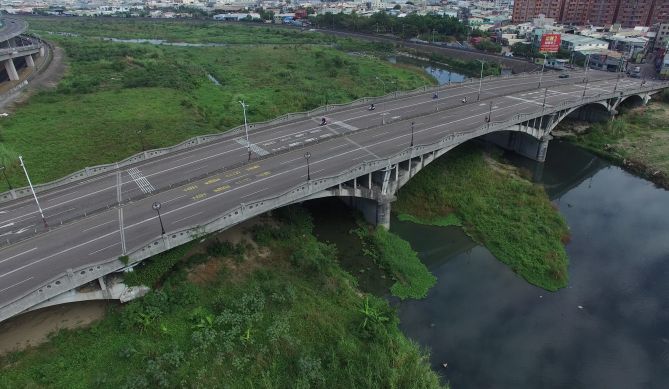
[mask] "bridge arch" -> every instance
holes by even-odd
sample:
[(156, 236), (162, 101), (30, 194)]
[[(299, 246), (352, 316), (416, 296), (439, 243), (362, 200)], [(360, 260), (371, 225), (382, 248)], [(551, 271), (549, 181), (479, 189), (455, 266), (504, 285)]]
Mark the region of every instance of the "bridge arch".
[(623, 97), (617, 104), (617, 108), (621, 108), (625, 109), (632, 108), (636, 108), (641, 106), (645, 104), (646, 100), (643, 96), (636, 94)]

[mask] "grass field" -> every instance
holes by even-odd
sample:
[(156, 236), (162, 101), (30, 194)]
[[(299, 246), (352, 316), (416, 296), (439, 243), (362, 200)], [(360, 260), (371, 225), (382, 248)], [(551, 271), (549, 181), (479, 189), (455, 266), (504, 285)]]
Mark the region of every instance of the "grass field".
[(444, 225), (457, 225), (461, 223), (466, 232), (474, 239), (487, 247), (493, 255), (529, 282), (545, 289), (554, 291), (567, 285), (568, 277), (567, 267), (568, 261), (563, 243), (568, 239), (568, 229), (564, 220), (552, 205), (543, 189), (517, 176), (514, 172), (495, 162), (487, 162), (481, 150), (473, 146), (465, 145), (453, 150), (424, 169), (401, 190), (397, 201), (393, 205), (394, 212), (407, 215), (404, 219), (427, 224)]
[(207, 20), (158, 20), (130, 18), (59, 18), (27, 17), (30, 29), (48, 38), (51, 33), (67, 33), (90, 37), (110, 37), (122, 39), (159, 39), (174, 42), (207, 43), (245, 44), (266, 43), (278, 44), (291, 43), (323, 43), (332, 41), (328, 37), (318, 34), (301, 32), (297, 30), (267, 27), (256, 23), (247, 23), (235, 25)]
[[(366, 96), (383, 94), (382, 85), (375, 77), (396, 82), (400, 89), (413, 89), (432, 82), (420, 69), (396, 66), (376, 58), (351, 56), (342, 51), (327, 46), (277, 45), (196, 48), (114, 43), (87, 38), (58, 36), (53, 39), (66, 50), (70, 67), (68, 73), (55, 90), (39, 93), (17, 108), (13, 114), (0, 122), (0, 157), (14, 186), (27, 184), (16, 163), (18, 154), (23, 154), (35, 183), (47, 182), (88, 166), (113, 162), (141, 151), (143, 141), (148, 148), (172, 145), (196, 135), (220, 132), (244, 123), (238, 101), (244, 99), (249, 105), (248, 115), (251, 122), (268, 120), (286, 113), (309, 110), (327, 103), (342, 103)], [(216, 85), (207, 78), (209, 73), (222, 85)], [(8, 188), (3, 181), (0, 190)]]
[(310, 216), (298, 208), (285, 208), (276, 215), (282, 221), (256, 227), (253, 234), (260, 247), (255, 247), (249, 242), (235, 246), (209, 239), (201, 247), (153, 258), (162, 273), (173, 267), (166, 277), (156, 278), (151, 265), (138, 271), (137, 279), (159, 283), (162, 287), (143, 298), (110, 312), (106, 318), (87, 329), (60, 332), (48, 343), (31, 350), (13, 353), (0, 359), (0, 387), (89, 388), (221, 387), (240, 388), (441, 388), (437, 375), (431, 371), (426, 353), (400, 333), (396, 314), (384, 299), (360, 293), (353, 277), (341, 270), (336, 261), (336, 247), (317, 241), (312, 233), (313, 225)]
[(624, 111), (615, 120), (604, 123), (595, 123), (586, 132), (575, 137), (569, 137), (573, 142), (610, 160), (626, 167), (668, 189), (669, 189), (669, 102), (652, 102), (649, 106)]

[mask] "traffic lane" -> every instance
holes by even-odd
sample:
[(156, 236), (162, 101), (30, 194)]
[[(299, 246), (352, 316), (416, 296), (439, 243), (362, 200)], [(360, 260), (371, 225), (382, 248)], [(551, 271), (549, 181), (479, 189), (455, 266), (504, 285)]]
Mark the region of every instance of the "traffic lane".
[[(105, 207), (109, 208), (116, 205), (116, 192), (115, 188), (108, 187), (92, 193), (77, 197), (78, 192), (68, 194), (66, 198), (54, 198), (45, 202), (40, 198), (44, 216), (49, 228), (57, 227), (76, 218), (83, 217), (90, 213)], [(5, 223), (0, 226), (0, 244), (9, 244), (33, 235), (42, 233), (47, 230), (33, 198), (33, 205), (11, 214), (11, 221)]]
[[(5, 289), (0, 295), (0, 301), (7, 303), (43, 285), (51, 279), (70, 269), (98, 262), (99, 258), (97, 251), (119, 241), (118, 224), (113, 210), (74, 224), (70, 224), (50, 231), (32, 239), (2, 250), (0, 269), (0, 289)], [(97, 228), (87, 230), (85, 229), (101, 225)], [(21, 282), (29, 278), (29, 282)]]
[[(192, 153), (187, 153), (186, 156), (175, 155), (176, 158), (161, 158), (150, 160), (145, 164), (142, 164), (145, 170), (153, 166), (161, 165), (161, 169), (159, 172), (165, 172), (168, 168), (176, 169), (179, 165), (168, 166), (172, 160), (172, 164), (176, 164), (184, 160), (187, 160), (181, 165), (192, 163), (200, 162), (196, 160), (193, 162), (192, 159), (207, 153), (206, 150), (210, 145), (206, 144), (197, 148), (201, 150), (195, 155)], [(517, 78), (499, 79), (488, 80), (484, 82), (488, 91), (492, 89), (507, 89), (510, 87), (520, 85), (526, 85), (528, 81), (534, 78), (538, 80), (538, 76), (530, 76), (528, 80), (519, 83)], [(411, 106), (417, 104), (425, 104), (425, 101), (417, 101), (411, 104), (411, 100), (421, 99), (421, 97), (429, 96), (429, 92), (425, 94), (398, 99), (385, 103), (393, 106), (393, 109), (400, 109), (407, 106)], [(241, 136), (241, 134), (237, 134), (236, 136), (232, 136), (227, 140), (221, 143), (224, 145), (233, 142)], [(345, 115), (348, 112), (354, 112), (354, 108), (350, 108), (335, 112), (339, 115), (340, 113)], [(291, 126), (286, 128), (289, 134), (292, 129), (294, 133), (295, 127), (300, 125), (300, 122), (289, 125)], [(261, 142), (270, 143), (277, 138), (281, 136), (275, 136), (269, 140), (265, 139), (260, 139)], [(280, 125), (278, 126), (272, 126), (273, 132), (275, 135), (278, 129), (280, 129), (284, 126)], [(270, 133), (269, 129), (255, 130), (261, 133)], [(97, 193), (94, 188), (93, 190), (89, 190), (91, 196)], [(458, 87), (450, 88), (451, 91), (457, 91)], [(308, 122), (307, 123), (308, 128), (302, 131), (307, 131), (311, 128)], [(93, 183), (94, 187), (99, 188), (100, 184)], [(545, 78), (547, 82), (552, 79), (548, 76)], [(95, 204), (100, 201), (93, 200), (91, 203)], [(407, 104), (402, 100), (409, 100), (409, 104)], [(500, 84), (501, 86), (494, 87), (495, 84)], [(150, 170), (145, 174), (151, 175)], [(137, 188), (136, 191), (141, 191), (141, 188)], [(605, 72), (603, 76), (609, 76)], [(554, 76), (553, 79), (560, 80)], [(167, 163), (167, 168), (163, 167)], [(345, 117), (340, 120), (346, 120)], [(60, 197), (57, 193), (55, 196)], [(561, 81), (565, 83), (569, 81)], [(300, 131), (298, 128), (298, 134)], [(463, 86), (462, 88), (467, 88)]]
[[(157, 215), (151, 208), (152, 201), (161, 201), (172, 200), (171, 204), (161, 207), (161, 215), (167, 232), (190, 225), (205, 223), (244, 202), (249, 202), (256, 198), (274, 197), (285, 192), (300, 182), (306, 183), (307, 166), (303, 151), (297, 151), (276, 157), (272, 162), (277, 165), (283, 165), (280, 171), (267, 170), (268, 167), (255, 164), (241, 168), (245, 173), (226, 180), (215, 177), (193, 183), (180, 190), (173, 190), (150, 199), (144, 199), (132, 205), (132, 209), (126, 208), (126, 231), (128, 248), (142, 246), (147, 241), (157, 237), (155, 229), (160, 227)], [(313, 180), (318, 178), (323, 168), (343, 170), (350, 164), (350, 159), (345, 157), (356, 158), (367, 155), (366, 151), (350, 146), (345, 140), (339, 139), (328, 142), (329, 144), (313, 156), (311, 162)], [(151, 223), (155, 223), (156, 228), (151, 228)]]

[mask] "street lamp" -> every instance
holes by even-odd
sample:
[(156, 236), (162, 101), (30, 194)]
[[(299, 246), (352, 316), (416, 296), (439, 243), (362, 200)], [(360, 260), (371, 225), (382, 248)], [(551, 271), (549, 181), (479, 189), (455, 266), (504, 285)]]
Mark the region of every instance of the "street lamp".
[(243, 109), (244, 121), (246, 138), (248, 155), (248, 159), (250, 162), (251, 158), (251, 151), (249, 139), (248, 128), (246, 112), (246, 108), (249, 106), (242, 100), (243, 101), (239, 101)]
[(588, 82), (588, 78), (586, 76), (585, 80), (583, 93), (582, 98), (583, 99), (584, 99), (586, 94)]
[(155, 202), (152, 204), (152, 208), (156, 211), (158, 215), (161, 228), (161, 235), (165, 235), (165, 231), (162, 220), (160, 212), (161, 204), (160, 202)]
[(13, 189), (11, 184), (6, 174), (6, 168), (4, 165), (0, 165), (0, 169), (2, 172), (5, 180), (6, 180), (9, 190), (11, 190)]
[(480, 98), (482, 86), (482, 81), (484, 66), (484, 61), (482, 60), (477, 60), (481, 62), (481, 66), (480, 79), (478, 92), (477, 101), (480, 101)]
[(414, 124), (415, 124), (412, 120), (411, 125), (411, 137), (410, 146), (413, 147), (414, 145)]
[(310, 181), (310, 165), (309, 160), (311, 156), (310, 152), (306, 152), (304, 155), (305, 160), (306, 158), (307, 168), (307, 181)]
[(493, 103), (491, 100), (489, 103), (489, 113), (487, 117), (485, 119), (486, 123), (488, 123), (488, 127), (491, 121), (491, 117), (492, 111)]
[(546, 101), (548, 88), (545, 88), (545, 91), (543, 100), (542, 109), (542, 113), (544, 112), (546, 104)]
[(542, 66), (539, 83), (539, 88), (541, 88), (542, 80), (543, 75), (546, 62), (547, 58), (547, 54), (545, 53), (543, 53), (544, 57), (544, 62), (543, 60)]
[(39, 211), (41, 217), (44, 224), (45, 228), (48, 228), (48, 225), (43, 213), (43, 211), (40, 205), (33, 187), (26, 168), (21, 155), (19, 155), (20, 166), (22, 167), (34, 198)]

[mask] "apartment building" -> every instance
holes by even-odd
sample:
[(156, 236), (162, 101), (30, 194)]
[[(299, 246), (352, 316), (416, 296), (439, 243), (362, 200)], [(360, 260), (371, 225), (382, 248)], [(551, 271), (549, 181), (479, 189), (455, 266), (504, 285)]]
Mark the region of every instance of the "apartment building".
[(520, 23), (529, 21), (541, 13), (554, 19), (559, 23), (578, 25), (598, 25), (602, 26), (615, 24), (619, 24), (623, 27), (648, 26), (658, 23), (669, 22), (669, 0), (554, 0), (550, 1), (544, 0), (516, 0), (512, 16), (513, 23)]

